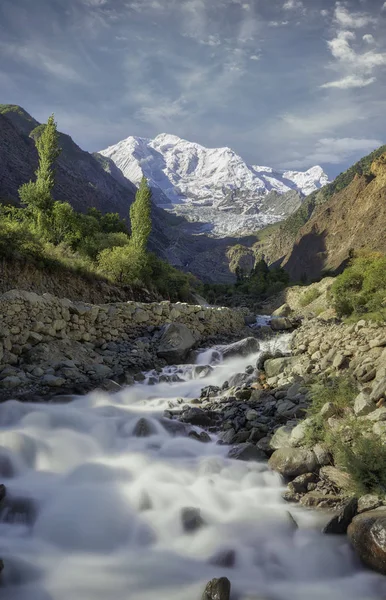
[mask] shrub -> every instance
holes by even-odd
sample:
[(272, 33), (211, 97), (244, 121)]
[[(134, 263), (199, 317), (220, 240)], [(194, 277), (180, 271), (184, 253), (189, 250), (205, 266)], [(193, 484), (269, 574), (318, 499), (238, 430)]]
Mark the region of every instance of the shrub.
[(299, 303), (301, 307), (305, 307), (307, 306), (316, 300), (320, 295), (320, 293), (317, 288), (314, 287), (303, 293), (299, 300)]
[(350, 266), (339, 276), (338, 276), (331, 289), (333, 304), (338, 316), (343, 317), (363, 318), (363, 316), (375, 313), (381, 319), (386, 319), (386, 256), (375, 252), (373, 253), (362, 253), (352, 260)]
[(384, 495), (386, 492), (386, 447), (379, 436), (376, 436), (367, 430), (364, 424), (355, 419), (352, 419), (346, 423), (350, 431), (351, 442), (343, 441), (335, 436), (334, 442), (332, 440), (335, 463), (349, 473), (353, 480), (355, 485), (355, 490), (358, 494), (375, 493)]

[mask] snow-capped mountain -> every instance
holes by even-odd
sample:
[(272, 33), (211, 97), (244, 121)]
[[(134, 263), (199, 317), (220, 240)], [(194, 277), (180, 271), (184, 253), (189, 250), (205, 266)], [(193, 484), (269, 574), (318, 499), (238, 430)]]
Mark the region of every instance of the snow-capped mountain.
[[(236, 233), (244, 233), (258, 229), (267, 224), (280, 220), (295, 210), (301, 203), (302, 198), (306, 195), (328, 183), (328, 177), (318, 165), (305, 172), (278, 172), (269, 167), (250, 166), (230, 148), (207, 148), (169, 134), (160, 134), (154, 140), (132, 136), (100, 152), (104, 156), (112, 159), (116, 165), (129, 180), (138, 185), (144, 175), (152, 188), (154, 201), (158, 204), (177, 214), (183, 214), (188, 220), (204, 223), (204, 230), (220, 236)], [(288, 211), (285, 202), (280, 202), (280, 213), (276, 208), (279, 204), (275, 201), (270, 208), (269, 195), (273, 193), (276, 201), (277, 194), (284, 195), (288, 193), (291, 200), (288, 204)], [(297, 195), (294, 202), (294, 191)]]

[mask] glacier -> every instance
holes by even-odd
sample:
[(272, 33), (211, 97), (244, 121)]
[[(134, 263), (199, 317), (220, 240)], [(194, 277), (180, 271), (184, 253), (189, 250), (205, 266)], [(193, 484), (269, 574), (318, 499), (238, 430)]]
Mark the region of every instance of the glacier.
[[(144, 175), (152, 189), (154, 202), (165, 209), (202, 226), (197, 231), (217, 237), (252, 233), (267, 225), (282, 220), (300, 206), (304, 197), (328, 183), (328, 177), (320, 166), (315, 166), (304, 172), (275, 170), (265, 166), (249, 165), (229, 147), (207, 148), (197, 143), (188, 141), (174, 135), (163, 133), (153, 139), (131, 136), (98, 153), (111, 159), (127, 179), (138, 185)], [(278, 203), (278, 195), (283, 198)]]

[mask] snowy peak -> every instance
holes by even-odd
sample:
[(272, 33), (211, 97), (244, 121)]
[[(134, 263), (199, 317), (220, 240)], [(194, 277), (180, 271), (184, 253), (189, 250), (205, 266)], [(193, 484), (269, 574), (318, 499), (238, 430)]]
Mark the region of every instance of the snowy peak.
[[(270, 193), (283, 195), (296, 192), (301, 203), (301, 198), (328, 183), (328, 178), (321, 167), (316, 166), (303, 173), (294, 171), (280, 172), (265, 166), (250, 166), (229, 147), (207, 148), (197, 143), (188, 141), (171, 134), (162, 133), (151, 139), (131, 136), (99, 153), (111, 159), (127, 178), (138, 185), (144, 175), (152, 188), (154, 201), (161, 205), (169, 205), (170, 210), (179, 214), (183, 211), (186, 218), (197, 220), (198, 207), (208, 207), (229, 215), (252, 214), (255, 222), (274, 222), (286, 216), (288, 211), (292, 211), (294, 204), (292, 199), (286, 212), (284, 203), (275, 201), (271, 211), (269, 207)], [(278, 215), (276, 208), (280, 204), (285, 209)], [(209, 209), (209, 222), (214, 223)], [(238, 224), (235, 231), (241, 232)]]

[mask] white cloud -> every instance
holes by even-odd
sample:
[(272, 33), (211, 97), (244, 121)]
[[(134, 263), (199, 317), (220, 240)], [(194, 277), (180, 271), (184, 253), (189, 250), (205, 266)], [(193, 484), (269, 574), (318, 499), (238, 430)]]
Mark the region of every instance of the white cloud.
[(374, 39), (373, 35), (369, 34), (365, 34), (362, 39), (367, 43), (369, 44), (373, 44), (375, 43), (375, 39)]
[(367, 78), (359, 76), (353, 75), (349, 75), (339, 80), (328, 82), (320, 87), (327, 89), (328, 88), (351, 89), (349, 88), (362, 88), (372, 84), (376, 81), (376, 77), (371, 77)]
[(335, 19), (339, 26), (346, 28), (351, 28), (358, 29), (364, 27), (372, 23), (376, 23), (376, 19), (370, 15), (366, 13), (362, 13), (356, 12), (350, 13), (347, 7), (342, 4), (338, 2), (335, 9)]
[(382, 7), (382, 11), (385, 11), (386, 9), (386, 3), (385, 1)]
[(258, 55), (252, 55), (248, 58), (250, 58), (250, 60), (257, 61), (259, 61), (261, 57)]
[(288, 0), (284, 3), (283, 8), (285, 10), (293, 10), (302, 9), (303, 7), (303, 2), (300, 0)]
[(386, 53), (378, 52), (374, 50), (369, 50), (361, 54), (357, 53), (349, 43), (355, 41), (356, 37), (354, 33), (349, 31), (339, 31), (336, 37), (328, 43), (329, 48), (337, 63), (331, 66), (340, 71), (342, 76), (338, 79), (327, 83), (321, 86), (323, 88), (337, 88), (344, 89), (365, 87), (375, 82), (376, 78), (373, 74), (376, 69), (386, 65)]
[(323, 17), (327, 17), (329, 15), (329, 11), (325, 9), (324, 9), (320, 11), (320, 13)]
[(313, 150), (306, 159), (295, 161), (294, 167), (302, 167), (311, 164), (339, 164), (349, 159), (358, 153), (363, 155), (370, 152), (382, 145), (382, 141), (375, 139), (360, 139), (346, 137), (348, 138), (323, 138), (318, 140)]

